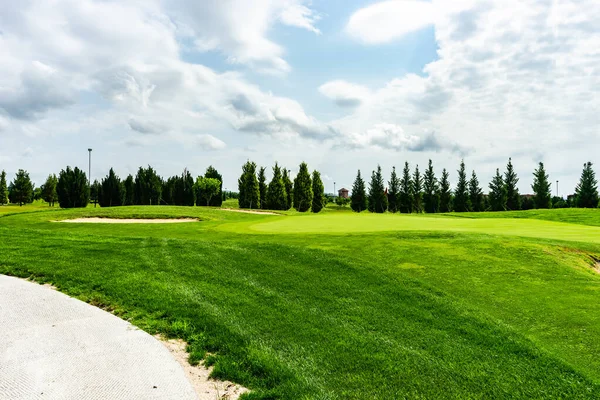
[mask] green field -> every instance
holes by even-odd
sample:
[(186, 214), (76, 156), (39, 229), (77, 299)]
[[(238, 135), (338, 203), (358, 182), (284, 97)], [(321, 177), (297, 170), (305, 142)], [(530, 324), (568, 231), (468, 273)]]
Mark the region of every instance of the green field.
[[(108, 209), (58, 210), (40, 206), (0, 207), (0, 273), (29, 277), (56, 285), (60, 290), (111, 310), (146, 330), (188, 340), (192, 361), (203, 359), (215, 366), (213, 376), (233, 380), (253, 390), (247, 398), (315, 399), (600, 398), (600, 210), (558, 210), (504, 213), (425, 215), (356, 214), (331, 208), (318, 215), (287, 212), (282, 215), (255, 215), (194, 207), (123, 207)], [(153, 218), (196, 217), (200, 222), (166, 225), (62, 224), (54, 221), (85, 216)]]

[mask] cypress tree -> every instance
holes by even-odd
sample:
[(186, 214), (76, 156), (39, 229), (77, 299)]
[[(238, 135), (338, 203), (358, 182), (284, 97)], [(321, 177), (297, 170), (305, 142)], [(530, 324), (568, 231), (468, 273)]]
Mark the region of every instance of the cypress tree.
[(266, 172), (266, 168), (264, 167), (260, 167), (258, 174), (259, 193), (260, 197), (260, 209), (267, 209), (268, 200), (267, 199), (267, 186), (265, 172)]
[(312, 183), (307, 164), (303, 161), (299, 167), (299, 171), (294, 181), (294, 188), (293, 201), (295, 209), (300, 212), (305, 212), (311, 209), (313, 198)]
[(507, 195), (506, 186), (503, 179), (502, 175), (499, 173), (499, 169), (497, 169), (496, 174), (489, 185), (490, 191), (488, 196), (490, 204), (492, 211), (506, 211)]
[(114, 172), (113, 168), (110, 168), (108, 175), (101, 181), (101, 188), (98, 194), (98, 202), (102, 208), (103, 207), (122, 206), (124, 201), (124, 191), (121, 182), (120, 178)]
[(56, 187), (58, 182), (58, 178), (53, 174), (48, 176), (46, 181), (42, 187), (42, 196), (43, 200), (47, 202), (51, 206), (53, 207), (55, 202), (58, 200), (57, 196)]
[(101, 186), (100, 184), (96, 179), (93, 184), (90, 187), (90, 202), (94, 203), (94, 208), (98, 204), (99, 196), (100, 190), (101, 192)]
[(392, 213), (398, 212), (399, 202), (400, 185), (400, 181), (397, 176), (396, 171), (394, 166), (393, 168), (390, 179), (388, 183), (389, 187), (388, 194), (388, 210)]
[(321, 211), (325, 204), (326, 200), (324, 192), (324, 186), (319, 172), (315, 170), (312, 175), (312, 184), (313, 198), (311, 210), (313, 213), (317, 213)]
[(218, 195), (212, 196), (209, 202), (209, 206), (214, 207), (221, 207), (223, 200), (223, 177), (213, 166), (209, 166), (205, 172), (204, 177), (209, 178), (217, 179), (220, 183)]
[(16, 174), (15, 178), (11, 184), (12, 192), (12, 201), (19, 204), (20, 207), (24, 204), (31, 203), (33, 200), (33, 185), (30, 179), (28, 172), (20, 168)]
[(8, 204), (8, 190), (6, 178), (6, 172), (3, 170), (0, 174), (0, 205), (3, 205)]
[(475, 172), (473, 169), (472, 176), (469, 182), (469, 195), (471, 210), (477, 212), (484, 211), (485, 209), (483, 192), (481, 187), (479, 186), (479, 182)]
[(377, 170), (372, 172), (372, 175), (369, 187), (368, 208), (369, 212), (384, 213), (387, 209), (387, 199), (385, 195), (385, 191), (384, 182), (382, 174), (381, 168), (378, 164)]
[(423, 213), (423, 181), (417, 164), (413, 176), (412, 183), (411, 187), (412, 189), (413, 211), (417, 213)]
[(440, 212), (445, 213), (452, 211), (452, 193), (450, 188), (449, 175), (446, 169), (443, 169), (442, 176), (439, 187), (440, 208)]
[(592, 168), (593, 164), (590, 162), (584, 163), (584, 168), (581, 175), (580, 181), (577, 186), (575, 194), (577, 207), (584, 208), (595, 208), (599, 206), (599, 197), (597, 184), (598, 183), (595, 177), (595, 173)]
[(360, 170), (358, 170), (357, 176), (353, 184), (352, 191), (351, 202), (351, 206), (352, 210), (359, 213), (367, 209), (367, 200), (365, 187), (365, 183), (361, 176)]
[(430, 213), (435, 213), (439, 211), (439, 207), (440, 203), (438, 183), (435, 175), (431, 158), (429, 161), (428, 167), (424, 175), (424, 193), (423, 197), (424, 205), (425, 212)]
[(521, 199), (520, 195), (518, 191), (517, 184), (519, 180), (515, 171), (512, 164), (511, 158), (509, 158), (504, 178), (504, 182), (506, 187), (506, 196), (507, 194), (506, 208), (509, 210), (521, 210)]
[(57, 187), (58, 202), (61, 208), (86, 208), (89, 202), (90, 188), (85, 172), (76, 167), (72, 170), (68, 165), (65, 170), (61, 170), (58, 180)]
[(399, 203), (399, 209), (401, 213), (412, 213), (412, 183), (411, 179), (409, 163), (405, 161), (402, 178), (400, 182)]
[(534, 202), (535, 208), (542, 209), (546, 209), (551, 208), (551, 184), (549, 181), (549, 177), (545, 170), (544, 165), (541, 161), (538, 167), (533, 173), (534, 179), (532, 187), (534, 194)]
[[(181, 179), (180, 193), (179, 196), (181, 199), (180, 205), (185, 206), (194, 206), (196, 199), (196, 194), (195, 183), (193, 178), (191, 174), (187, 168), (185, 168), (182, 174)], [(215, 177), (211, 179), (216, 179)]]
[(239, 202), (239, 207), (242, 208), (257, 209), (260, 205), (260, 194), (258, 181), (256, 175), (256, 163), (248, 161), (242, 166), (242, 174), (238, 180)]
[(292, 208), (293, 202), (293, 184), (291, 180), (289, 175), (289, 171), (285, 168), (282, 168), (283, 172), (283, 176), (282, 179), (284, 184), (286, 195), (286, 205), (285, 210), (290, 210), (288, 209)]
[[(282, 178), (281, 169), (277, 162), (273, 168), (273, 175), (272, 179), (267, 188), (266, 201), (266, 207), (273, 210), (284, 210), (287, 205), (286, 195), (285, 188)], [(260, 177), (260, 171), (259, 174)]]
[(465, 166), (464, 160), (461, 160), (460, 168), (458, 171), (458, 180), (456, 188), (454, 194), (454, 211), (459, 212), (466, 212), (470, 210), (469, 198), (468, 193), (468, 187), (466, 175)]
[(140, 167), (136, 175), (134, 189), (135, 197), (135, 204), (140, 205), (159, 205), (162, 198), (162, 180), (151, 166), (149, 166), (145, 169)]
[(128, 206), (131, 205), (135, 204), (135, 185), (133, 176), (130, 173), (125, 180), (123, 184), (124, 188), (124, 205)]

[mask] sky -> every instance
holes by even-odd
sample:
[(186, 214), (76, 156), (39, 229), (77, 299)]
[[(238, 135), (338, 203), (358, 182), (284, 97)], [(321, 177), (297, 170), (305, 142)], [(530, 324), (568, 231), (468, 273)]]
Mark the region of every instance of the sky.
[(424, 170), (430, 158), (438, 175), (446, 167), (454, 184), (462, 158), (469, 173), (475, 170), (485, 191), (497, 168), (503, 171), (510, 156), (519, 176), (520, 193), (531, 193), (532, 171), (543, 161), (556, 191), (555, 181), (559, 181), (559, 195), (572, 194), (586, 160), (600, 166), (600, 3), (596, 0), (397, 0), (375, 1), (337, 0), (0, 0), (0, 167), (12, 178), (18, 169), (26, 169), (39, 187), (50, 173), (57, 173), (68, 165), (88, 169), (88, 148), (92, 148), (92, 180), (104, 177), (111, 166), (123, 178), (149, 163), (164, 177), (181, 173), (185, 167), (198, 176), (211, 164), (223, 174), (225, 188), (235, 191), (242, 164), (248, 160), (269, 168), (276, 162), (295, 173), (302, 160), (321, 172), (327, 192), (351, 186), (359, 168), (365, 178), (380, 164), (387, 180), (393, 166), (401, 170), (405, 161)]

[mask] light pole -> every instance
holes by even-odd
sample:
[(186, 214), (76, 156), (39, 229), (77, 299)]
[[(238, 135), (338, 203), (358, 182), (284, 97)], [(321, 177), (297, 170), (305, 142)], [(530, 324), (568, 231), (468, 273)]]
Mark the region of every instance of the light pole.
[(557, 180), (556, 183), (556, 194), (558, 198), (559, 196), (559, 180)]
[(88, 148), (89, 158), (89, 163), (88, 176), (88, 180), (91, 187), (91, 158), (92, 148)]
[(336, 183), (334, 180), (334, 194), (333, 192), (335, 198), (336, 196)]

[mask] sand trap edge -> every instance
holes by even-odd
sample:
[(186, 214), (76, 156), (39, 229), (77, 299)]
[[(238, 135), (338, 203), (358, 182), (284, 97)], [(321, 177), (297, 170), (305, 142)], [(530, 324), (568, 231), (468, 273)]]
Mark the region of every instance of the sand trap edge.
[(56, 221), (52, 222), (71, 223), (92, 223), (115, 224), (161, 224), (184, 223), (197, 222), (200, 220), (194, 218), (160, 219), (137, 219), (129, 218), (131, 219), (108, 218), (90, 217), (88, 218), (80, 218)]

